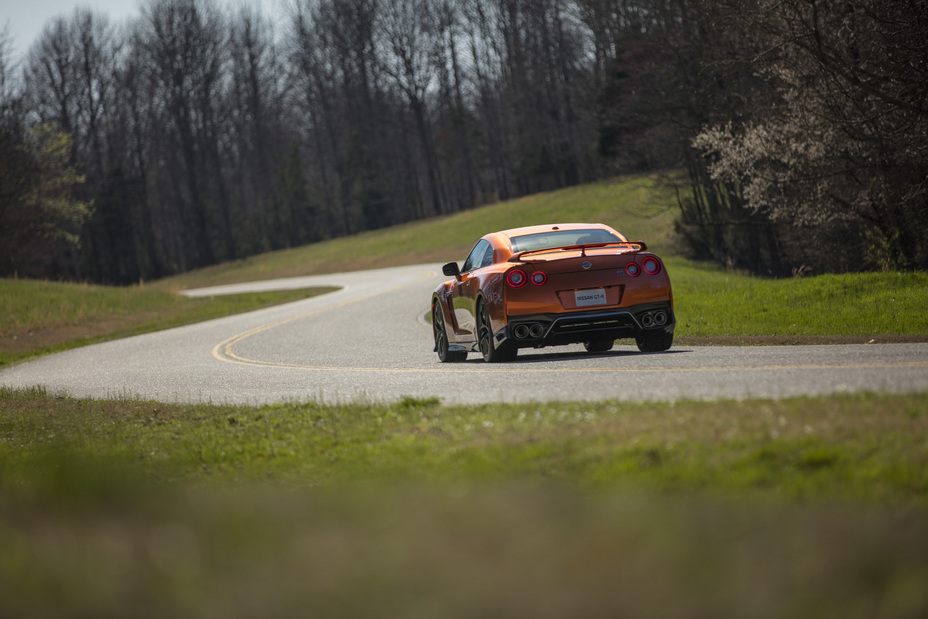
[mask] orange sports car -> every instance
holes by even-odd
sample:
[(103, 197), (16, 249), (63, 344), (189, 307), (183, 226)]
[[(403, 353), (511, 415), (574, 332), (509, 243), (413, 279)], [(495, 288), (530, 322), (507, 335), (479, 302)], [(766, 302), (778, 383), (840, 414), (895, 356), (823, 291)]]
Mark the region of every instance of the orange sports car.
[(454, 261), (443, 266), (444, 275), (455, 278), (440, 285), (432, 295), (432, 320), (435, 349), (441, 362), (463, 361), (469, 352), (479, 352), (487, 363), (514, 359), (519, 349), (583, 343), (589, 352), (610, 351), (616, 339), (633, 337), (642, 352), (660, 352), (671, 348), (675, 324), (671, 284), (663, 262), (640, 242), (631, 242), (615, 230), (603, 224), (559, 224), (525, 227), (486, 234), (475, 245), (461, 267)]

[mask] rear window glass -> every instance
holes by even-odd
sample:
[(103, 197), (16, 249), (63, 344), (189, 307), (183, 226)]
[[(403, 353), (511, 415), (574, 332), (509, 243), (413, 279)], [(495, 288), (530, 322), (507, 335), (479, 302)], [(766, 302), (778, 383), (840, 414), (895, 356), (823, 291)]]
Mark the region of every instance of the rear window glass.
[(588, 244), (624, 242), (621, 238), (605, 230), (599, 229), (581, 229), (577, 230), (564, 230), (539, 233), (510, 238), (513, 253)]

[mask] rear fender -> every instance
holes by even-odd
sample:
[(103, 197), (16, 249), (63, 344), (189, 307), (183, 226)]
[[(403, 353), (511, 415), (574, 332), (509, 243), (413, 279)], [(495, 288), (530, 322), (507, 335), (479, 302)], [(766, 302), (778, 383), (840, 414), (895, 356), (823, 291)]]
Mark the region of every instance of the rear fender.
[(443, 317), (446, 327), (451, 329), (452, 333), (448, 333), (449, 338), (453, 336), (453, 332), (455, 330), (454, 319), (454, 314), (450, 309), (450, 286), (446, 283), (441, 285), (432, 296), (432, 308), (439, 307)]
[(497, 277), (490, 281), (478, 298), (478, 303), (485, 303), (490, 320), (490, 324), (495, 340), (497, 346), (506, 339), (508, 319), (506, 308), (505, 287), (503, 283), (504, 277)]

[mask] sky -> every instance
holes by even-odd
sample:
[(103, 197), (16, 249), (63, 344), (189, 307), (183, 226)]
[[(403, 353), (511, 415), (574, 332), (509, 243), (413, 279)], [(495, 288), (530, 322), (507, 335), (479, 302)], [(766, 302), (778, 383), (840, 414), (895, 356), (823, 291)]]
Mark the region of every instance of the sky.
[[(88, 7), (98, 12), (106, 14), (114, 24), (138, 17), (141, 13), (142, 0), (0, 0), (0, 29), (7, 25), (13, 40), (13, 56), (19, 58), (23, 56), (49, 20), (60, 15), (70, 17), (77, 7)], [(269, 16), (273, 10), (279, 11), (283, 0), (249, 0), (255, 3), (260, 3)], [(233, 6), (237, 6), (243, 0), (219, 0), (219, 4)]]
[(108, 15), (110, 19), (114, 23), (138, 16), (140, 12), (138, 0), (0, 0), (0, 28), (9, 25), (9, 32), (13, 39), (14, 54), (20, 57), (24, 54), (49, 20), (60, 15), (70, 17), (78, 6), (87, 7)]

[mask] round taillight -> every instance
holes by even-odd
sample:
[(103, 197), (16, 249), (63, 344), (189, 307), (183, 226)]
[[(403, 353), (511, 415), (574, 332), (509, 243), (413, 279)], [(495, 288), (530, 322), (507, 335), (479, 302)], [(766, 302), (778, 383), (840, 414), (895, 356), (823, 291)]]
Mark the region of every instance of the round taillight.
[(635, 263), (633, 262), (626, 265), (625, 271), (627, 275), (633, 277), (637, 277), (640, 273), (640, 267)]
[(514, 269), (507, 274), (507, 281), (511, 286), (516, 287), (520, 287), (525, 284), (527, 278), (524, 272), (518, 269)]
[(660, 272), (661, 267), (659, 262), (656, 258), (652, 257), (646, 257), (642, 263), (642, 267), (645, 272), (650, 275), (654, 275)]
[(547, 278), (544, 272), (538, 271), (532, 274), (531, 279), (532, 283), (536, 285), (543, 285), (546, 281)]

